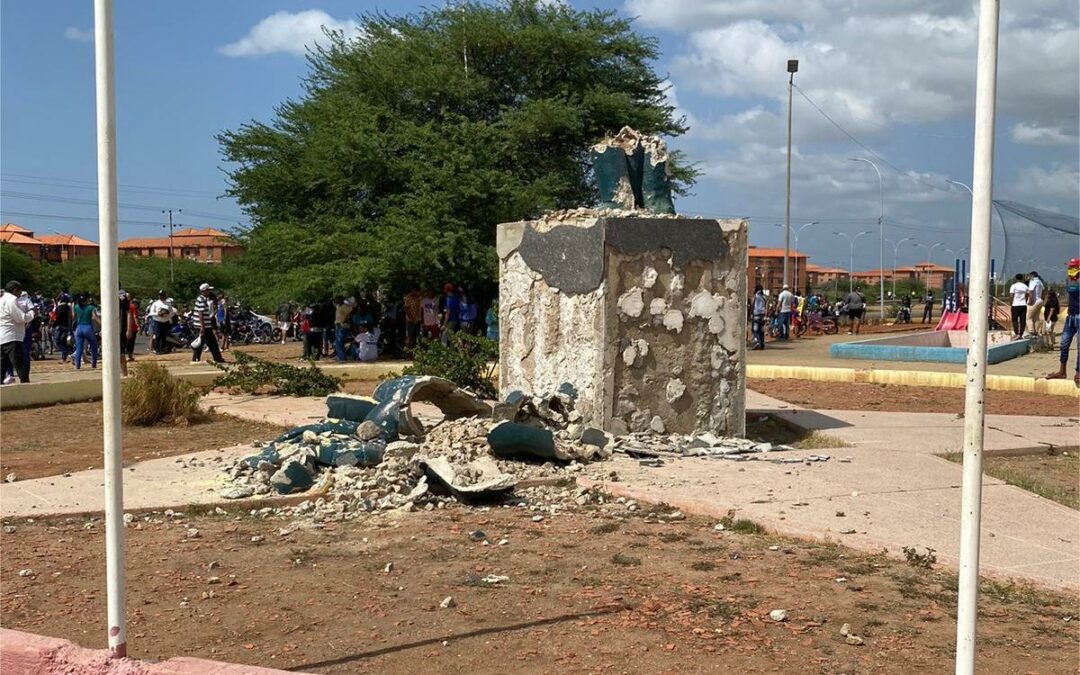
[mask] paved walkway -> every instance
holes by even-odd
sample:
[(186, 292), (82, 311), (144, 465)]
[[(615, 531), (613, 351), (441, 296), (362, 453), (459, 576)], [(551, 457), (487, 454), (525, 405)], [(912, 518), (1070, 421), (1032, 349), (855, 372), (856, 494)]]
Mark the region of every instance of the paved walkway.
[[(819, 429), (848, 443), (853, 447), (785, 453), (786, 458), (828, 453), (830, 461), (805, 464), (779, 464), (694, 458), (670, 461), (653, 469), (621, 456), (614, 461), (620, 481), (603, 485), (611, 493), (671, 504), (691, 512), (722, 517), (731, 509), (783, 535), (834, 540), (869, 552), (886, 548), (898, 555), (904, 546), (933, 547), (941, 563), (956, 567), (958, 560), (961, 466), (933, 455), (959, 448), (963, 422), (955, 416), (911, 413), (872, 413), (807, 410), (749, 391), (747, 409), (777, 414), (807, 429)], [(1080, 513), (990, 477), (984, 477), (981, 563), (984, 574), (1023, 579), (1074, 592), (1080, 591)], [(1076, 445), (1078, 423), (1067, 419), (990, 416), (987, 438), (988, 446), (999, 452), (1051, 443)]]

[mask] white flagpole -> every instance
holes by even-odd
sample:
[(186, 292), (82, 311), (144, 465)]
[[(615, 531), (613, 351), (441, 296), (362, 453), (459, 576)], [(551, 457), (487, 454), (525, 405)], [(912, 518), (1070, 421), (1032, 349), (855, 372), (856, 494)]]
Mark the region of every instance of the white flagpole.
[(95, 0), (95, 66), (96, 88), (100, 278), (102, 325), (102, 366), (106, 556), (108, 642), (110, 655), (121, 658), (126, 656), (123, 490), (120, 407), (120, 353), (117, 239), (117, 192), (113, 31), (113, 0)]
[(989, 300), (990, 236), (994, 147), (999, 0), (980, 0), (979, 7), (974, 153), (973, 166), (971, 237), (970, 251), (971, 257), (966, 375), (963, 477), (962, 481), (961, 528), (955, 671), (957, 675), (972, 675), (975, 671), (975, 646), (979, 584), (979, 562), (986, 365)]

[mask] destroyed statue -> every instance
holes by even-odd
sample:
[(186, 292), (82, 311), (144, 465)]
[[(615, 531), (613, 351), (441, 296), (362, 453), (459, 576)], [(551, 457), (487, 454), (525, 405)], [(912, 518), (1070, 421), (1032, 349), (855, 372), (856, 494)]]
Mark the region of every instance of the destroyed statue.
[(669, 153), (663, 141), (657, 137), (641, 134), (625, 125), (614, 137), (608, 137), (589, 149), (600, 197), (600, 208), (627, 210), (644, 210), (651, 213), (674, 214), (671, 180), (668, 170)]

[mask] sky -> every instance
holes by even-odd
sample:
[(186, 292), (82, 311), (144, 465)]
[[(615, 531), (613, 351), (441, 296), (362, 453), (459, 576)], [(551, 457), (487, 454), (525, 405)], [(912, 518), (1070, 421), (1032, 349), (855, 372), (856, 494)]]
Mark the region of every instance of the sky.
[[(970, 197), (950, 180), (971, 184), (977, 2), (950, 0), (620, 0), (570, 0), (574, 7), (611, 9), (636, 19), (636, 29), (659, 39), (662, 55), (655, 67), (670, 81), (669, 98), (690, 124), (689, 134), (670, 142), (704, 171), (693, 194), (676, 202), (682, 214), (750, 217), (753, 245), (782, 246), (784, 210), (788, 58), (800, 59), (793, 100), (792, 229), (801, 231), (798, 246), (814, 263), (846, 267), (851, 249), (847, 238), (869, 230), (855, 242), (855, 268), (878, 267), (879, 183), (873, 166), (849, 158), (871, 159), (882, 172), (887, 267), (925, 260), (931, 247), (935, 263), (950, 263), (969, 243)], [(117, 131), (121, 237), (165, 235), (166, 208), (181, 226), (230, 228), (248, 223), (240, 208), (223, 195), (227, 177), (214, 135), (253, 119), (268, 121), (282, 100), (301, 95), (305, 46), (320, 39), (322, 25), (353, 33), (361, 11), (412, 12), (429, 3), (253, 0), (162, 2), (118, 1), (115, 7)], [(40, 233), (71, 232), (96, 240), (93, 18), (91, 0), (10, 0), (0, 6), (0, 217)], [(1080, 103), (1080, 35), (1076, 0), (1015, 0), (1004, 5), (1001, 20), (994, 196), (1073, 216), (1080, 210), (1078, 111)], [(1060, 265), (1056, 248), (1032, 253), (1032, 266)], [(1078, 243), (1066, 237), (1065, 250), (1076, 256)]]

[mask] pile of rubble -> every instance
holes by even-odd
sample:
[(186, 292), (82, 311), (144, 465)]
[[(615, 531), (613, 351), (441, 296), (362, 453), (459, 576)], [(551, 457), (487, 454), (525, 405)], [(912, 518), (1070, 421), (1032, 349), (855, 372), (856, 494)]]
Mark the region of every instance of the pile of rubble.
[(661, 436), (646, 432), (637, 432), (614, 438), (614, 450), (640, 460), (643, 464), (658, 465), (664, 457), (704, 457), (737, 461), (765, 461), (775, 463), (797, 463), (825, 461), (830, 459), (830, 455), (811, 455), (807, 457), (777, 457), (769, 453), (794, 450), (791, 446), (733, 437), (720, 437), (708, 432), (686, 435), (669, 435)]

